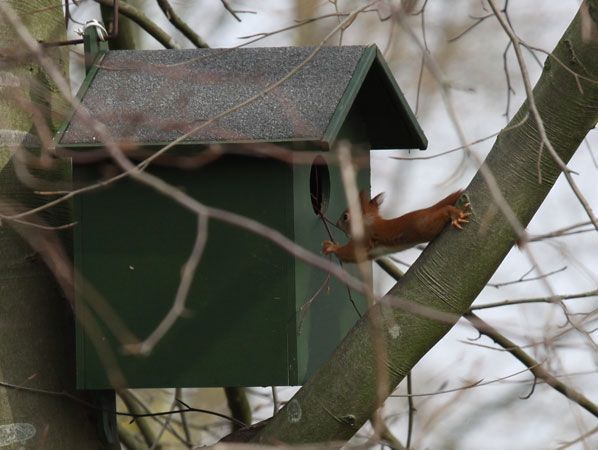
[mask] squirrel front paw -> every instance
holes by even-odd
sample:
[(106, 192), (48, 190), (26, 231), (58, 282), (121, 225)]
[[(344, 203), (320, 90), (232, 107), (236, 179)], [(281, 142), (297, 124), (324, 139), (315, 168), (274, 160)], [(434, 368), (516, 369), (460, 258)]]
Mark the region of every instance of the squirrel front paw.
[(460, 230), (463, 229), (462, 225), (469, 222), (468, 217), (471, 216), (470, 207), (470, 202), (463, 204), (463, 209), (457, 209), (458, 212), (451, 217), (451, 222), (452, 226)]
[(333, 242), (329, 240), (325, 240), (322, 245), (322, 253), (325, 255), (336, 253), (336, 252), (339, 247), (339, 245), (334, 243)]

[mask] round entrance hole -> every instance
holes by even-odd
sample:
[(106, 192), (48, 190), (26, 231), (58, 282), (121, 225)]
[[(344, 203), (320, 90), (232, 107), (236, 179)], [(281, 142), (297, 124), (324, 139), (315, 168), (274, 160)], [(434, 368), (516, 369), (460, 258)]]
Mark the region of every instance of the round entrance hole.
[(317, 156), (312, 163), (310, 174), (310, 195), (312, 207), (315, 214), (318, 215), (325, 213), (328, 205), (330, 192), (330, 177), (328, 168), (325, 159), (321, 156)]

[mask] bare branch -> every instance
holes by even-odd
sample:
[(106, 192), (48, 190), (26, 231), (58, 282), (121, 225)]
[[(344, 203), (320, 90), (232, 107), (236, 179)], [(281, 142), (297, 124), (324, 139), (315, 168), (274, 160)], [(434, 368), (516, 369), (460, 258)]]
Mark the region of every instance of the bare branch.
[(569, 399), (574, 402), (594, 416), (598, 418), (598, 406), (581, 393), (563, 383), (552, 375), (544, 368), (541, 363), (535, 360), (514, 343), (501, 334), (495, 329), (472, 312), (469, 312), (463, 316), (469, 320), (477, 331), (487, 336), (510, 353), (523, 364), (538, 378), (543, 380), (549, 385)]
[(209, 45), (196, 33), (191, 29), (191, 27), (178, 16), (170, 4), (168, 0), (157, 0), (158, 5), (162, 10), (167, 18), (175, 28), (179, 30), (186, 38), (198, 48), (209, 48)]
[(560, 295), (551, 297), (542, 297), (523, 299), (506, 300), (497, 302), (488, 303), (484, 303), (480, 305), (471, 306), (470, 310), (477, 310), (486, 309), (505, 306), (525, 304), (541, 303), (558, 304), (564, 300), (584, 298), (589, 298), (598, 296), (598, 290), (594, 290), (575, 294)]
[(227, 0), (221, 0), (221, 2), (223, 6), (238, 22), (242, 21), (238, 14), (256, 14), (256, 12), (255, 11), (243, 10), (234, 10), (229, 4)]
[[(598, 417), (598, 405), (593, 403), (582, 394), (569, 387), (557, 379), (542, 367), (543, 362), (537, 362), (523, 351), (521, 347), (517, 345), (504, 336), (476, 315), (470, 309), (463, 317), (469, 320), (479, 333), (488, 336), (504, 349), (510, 353), (527, 367), (522, 373), (530, 369), (534, 376), (543, 380), (549, 385), (594, 415)], [(465, 389), (491, 383), (480, 380), (465, 387)], [(443, 393), (464, 389), (464, 387), (439, 392)], [(431, 395), (429, 394), (411, 394), (414, 396)], [(510, 375), (499, 380), (514, 376)], [(498, 381), (493, 379), (492, 383)], [(397, 281), (401, 277), (396, 277)]]
[(412, 434), (413, 433), (414, 417), (416, 410), (414, 405), (412, 385), (412, 375), (413, 371), (410, 371), (407, 375), (407, 382), (408, 404), (408, 412), (409, 410), (408, 419), (408, 424), (407, 439), (406, 443), (407, 449), (411, 448)]
[(406, 157), (399, 157), (393, 156), (390, 158), (404, 161), (419, 160), (426, 160), (433, 159), (447, 155), (453, 153), (457, 151), (466, 149), (474, 145), (481, 143), (499, 135), (501, 132), (511, 130), (517, 128), (522, 125), (527, 121), (529, 116), (527, 115), (519, 122), (511, 126), (507, 127), (500, 131), (487, 136), (468, 143), (443, 152), (433, 155), (428, 156)]
[[(122, 0), (121, 0), (119, 6), (119, 12), (133, 21), (166, 48), (173, 49), (179, 49), (180, 47), (172, 38), (172, 37), (154, 22), (142, 11)], [(93, 0), (103, 5), (112, 7), (115, 0)]]
[(491, 13), (484, 16), (478, 17), (470, 17), (475, 20), (474, 21), (471, 25), (469, 25), (466, 29), (455, 36), (451, 38), (448, 39), (448, 42), (455, 42), (482, 23), (482, 22), (488, 18), (494, 16)]
[(489, 286), (499, 289), (498, 288), (510, 285), (517, 284), (525, 282), (534, 281), (540, 280), (550, 276), (567, 270), (567, 265), (560, 268), (547, 273), (541, 273), (540, 275), (533, 277), (526, 277), (536, 268), (534, 267), (530, 268), (527, 272), (518, 279), (499, 283), (488, 283), (488, 287)]
[(591, 429), (577, 438), (571, 441), (563, 443), (563, 444), (556, 448), (556, 450), (564, 450), (578, 443), (583, 441), (587, 438), (590, 437), (595, 434), (598, 433), (598, 426)]

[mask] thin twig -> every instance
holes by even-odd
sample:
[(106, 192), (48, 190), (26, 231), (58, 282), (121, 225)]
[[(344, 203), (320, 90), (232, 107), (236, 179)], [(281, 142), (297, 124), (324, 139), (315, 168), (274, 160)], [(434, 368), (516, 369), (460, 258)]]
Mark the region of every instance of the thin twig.
[[(255, 38), (259, 40), (287, 31), (293, 30), (300, 27), (314, 22), (333, 17), (338, 17), (340, 29), (343, 30), (352, 23), (355, 17), (352, 13), (330, 13), (326, 14), (323, 14), (319, 16), (301, 20), (294, 24), (286, 27), (280, 28), (270, 32), (261, 32), (249, 35), (240, 36), (239, 39), (250, 39)], [(371, 12), (368, 8), (377, 2), (375, 1), (369, 3), (366, 8), (363, 8), (360, 12)], [(345, 20), (340, 22), (341, 17), (351, 17), (350, 21)], [(253, 40), (243, 44), (245, 45), (249, 43), (253, 43), (257, 40)]]
[(455, 36), (451, 38), (448, 39), (448, 42), (452, 42), (451, 43), (456, 41), (462, 37), (482, 23), (482, 22), (488, 18), (493, 16), (494, 15), (490, 13), (486, 15), (479, 17), (470, 17), (475, 20), (474, 21), (471, 25), (469, 25), (466, 29)]
[(235, 423), (242, 427), (248, 426), (247, 424), (227, 415), (213, 411), (200, 408), (195, 408), (190, 406), (184, 402), (179, 399), (176, 400), (185, 407), (174, 410), (160, 412), (137, 414), (117, 413), (118, 415), (127, 416), (131, 417), (131, 421), (133, 422), (140, 418), (149, 417), (156, 417), (175, 414), (194, 412), (198, 412), (215, 416), (222, 418)]
[(577, 438), (571, 441), (566, 442), (561, 445), (554, 450), (564, 450), (576, 444), (597, 433), (598, 433), (598, 426), (588, 431)]
[(229, 4), (227, 0), (221, 0), (221, 2), (223, 6), (238, 22), (242, 21), (238, 14), (256, 14), (256, 12), (254, 11), (242, 10), (234, 10)]
[(506, 300), (497, 302), (488, 303), (484, 303), (480, 305), (475, 305), (470, 308), (471, 311), (498, 307), (524, 304), (545, 303), (553, 304), (562, 302), (564, 300), (595, 297), (598, 296), (598, 289), (576, 294), (560, 295), (553, 297), (542, 297), (523, 299)]
[(406, 157), (399, 157), (393, 156), (389, 158), (403, 161), (420, 160), (428, 160), (433, 159), (447, 155), (455, 152), (461, 150), (463, 150), (474, 145), (481, 143), (497, 136), (502, 132), (512, 130), (522, 126), (528, 119), (530, 115), (526, 114), (521, 121), (511, 126), (505, 127), (500, 131), (476, 140), (470, 142), (440, 153), (428, 156)]
[(22, 225), (47, 231), (59, 231), (72, 228), (78, 224), (78, 222), (73, 222), (57, 226), (51, 226), (27, 221), (19, 219), (13, 219), (4, 217), (0, 217), (0, 226), (2, 220), (6, 220), (8, 222), (14, 222)]
[(529, 242), (534, 242), (556, 237), (567, 236), (574, 234), (584, 233), (590, 231), (594, 231), (594, 229), (575, 230), (584, 226), (592, 225), (590, 221), (586, 221), (579, 223), (575, 224), (564, 227), (551, 232), (539, 235), (533, 235), (529, 237)]
[(411, 447), (412, 437), (414, 421), (414, 417), (416, 410), (414, 405), (412, 385), (412, 371), (409, 371), (407, 375), (407, 382), (408, 404), (408, 426), (406, 446), (409, 450)]
[(527, 276), (534, 270), (534, 266), (530, 269), (523, 275), (519, 279), (498, 283), (488, 283), (488, 287), (489, 286), (499, 289), (498, 288), (511, 285), (525, 282), (534, 281), (540, 280), (550, 276), (567, 270), (567, 265), (560, 268), (547, 273), (543, 273), (537, 276), (527, 278)]
[[(398, 439), (392, 432), (384, 420), (382, 420), (382, 425), (378, 442), (382, 444), (382, 448), (389, 446), (393, 450), (406, 450), (408, 447), (403, 446), (401, 442)], [(371, 437), (368, 442), (372, 442)], [(369, 445), (365, 448), (371, 448)], [(374, 437), (374, 443), (376, 440)]]
[(485, 381), (482, 379), (477, 380), (458, 387), (429, 392), (405, 394), (392, 394), (391, 397), (400, 398), (410, 398), (427, 397), (463, 391), (484, 386), (492, 385), (530, 371), (530, 368), (526, 368), (519, 371), (500, 377)]
[(512, 45), (513, 44), (509, 41), (506, 46), (504, 51), (502, 55), (503, 63), (503, 71), (505, 75), (507, 95), (507, 98), (504, 115), (508, 123), (510, 119), (510, 115), (511, 95), (515, 95), (516, 93), (512, 86), (509, 72), (508, 67), (508, 52)]

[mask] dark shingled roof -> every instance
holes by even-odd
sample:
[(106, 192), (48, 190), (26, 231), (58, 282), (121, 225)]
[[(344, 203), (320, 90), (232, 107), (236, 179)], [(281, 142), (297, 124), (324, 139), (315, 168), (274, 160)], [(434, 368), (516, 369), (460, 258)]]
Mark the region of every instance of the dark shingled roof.
[[(357, 105), (365, 116), (368, 138), (373, 148), (425, 148), (427, 142), (376, 46), (323, 47), (305, 63), (315, 49), (294, 47), (136, 51), (110, 51), (99, 61), (97, 73), (90, 72), (91, 84), (85, 83), (80, 94), (84, 106), (97, 118), (106, 124), (112, 135), (119, 139), (130, 139), (143, 143), (167, 143), (198, 127), (186, 140), (197, 143), (321, 141), (330, 144), (336, 137), (352, 106)], [(75, 114), (60, 140), (60, 145), (97, 144), (96, 137)], [(271, 90), (267, 90), (291, 72), (291, 76)], [(257, 99), (235, 108), (258, 94)], [(217, 120), (205, 122), (221, 114)]]

